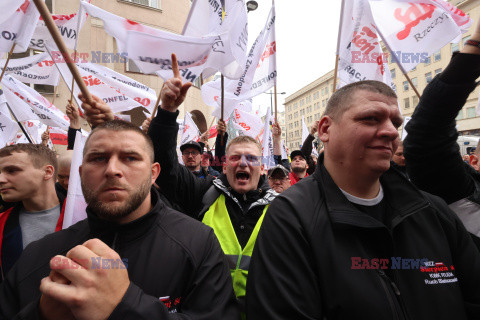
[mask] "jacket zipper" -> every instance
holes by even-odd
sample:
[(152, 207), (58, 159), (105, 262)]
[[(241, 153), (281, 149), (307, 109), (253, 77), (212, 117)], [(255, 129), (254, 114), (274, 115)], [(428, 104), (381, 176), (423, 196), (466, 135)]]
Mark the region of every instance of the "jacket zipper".
[[(389, 303), (396, 319), (400, 320), (404, 316), (399, 315), (398, 309), (396, 304), (395, 303), (394, 299), (398, 299), (399, 295), (400, 297), (400, 292), (398, 288), (394, 282), (387, 276), (383, 270), (379, 269), (377, 269), (378, 273), (379, 274), (381, 278), (381, 282), (383, 287), (387, 293), (387, 297), (389, 301)], [(392, 289), (395, 294), (398, 297), (392, 297)], [(387, 286), (388, 284), (391, 288), (391, 291)]]

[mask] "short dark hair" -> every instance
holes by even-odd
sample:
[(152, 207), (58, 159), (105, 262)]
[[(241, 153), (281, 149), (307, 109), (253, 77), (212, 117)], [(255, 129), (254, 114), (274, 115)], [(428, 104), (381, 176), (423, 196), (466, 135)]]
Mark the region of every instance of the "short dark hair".
[(331, 97), (328, 101), (327, 106), (324, 112), (323, 116), (329, 115), (332, 119), (341, 118), (342, 114), (350, 107), (350, 101), (353, 96), (357, 91), (362, 90), (381, 94), (385, 96), (397, 99), (397, 96), (394, 90), (386, 84), (382, 82), (373, 80), (367, 80), (363, 81), (360, 81), (348, 84), (337, 90)]
[(33, 165), (37, 169), (41, 168), (46, 165), (52, 165), (54, 169), (54, 177), (53, 181), (56, 180), (58, 165), (56, 153), (47, 147), (41, 144), (24, 143), (20, 143), (0, 148), (0, 158), (6, 157), (11, 155), (14, 153), (24, 153), (28, 154)]
[(85, 155), (88, 143), (91, 139), (95, 132), (102, 130), (117, 131), (115, 132), (126, 131), (132, 131), (137, 133), (145, 139), (147, 147), (147, 153), (148, 153), (153, 164), (154, 160), (154, 148), (153, 143), (150, 137), (143, 131), (138, 127), (131, 123), (121, 120), (114, 120), (105, 122), (97, 126), (92, 130), (85, 143), (85, 146), (83, 152), (84, 157)]

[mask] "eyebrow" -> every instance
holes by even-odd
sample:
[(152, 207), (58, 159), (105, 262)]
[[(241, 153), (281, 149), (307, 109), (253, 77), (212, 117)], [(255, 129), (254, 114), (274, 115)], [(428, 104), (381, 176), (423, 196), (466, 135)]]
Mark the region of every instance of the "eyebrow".
[[(89, 152), (86, 155), (86, 157), (88, 157), (102, 155), (109, 155), (112, 153), (108, 151), (101, 151), (103, 150), (94, 151), (96, 150)], [(143, 155), (140, 153), (136, 151), (132, 150), (123, 150), (119, 152), (121, 156), (122, 155), (132, 155), (137, 156), (143, 158)]]
[(0, 171), (12, 169), (18, 169), (22, 170), (22, 167), (20, 166), (12, 165), (8, 165), (2, 168), (0, 168)]

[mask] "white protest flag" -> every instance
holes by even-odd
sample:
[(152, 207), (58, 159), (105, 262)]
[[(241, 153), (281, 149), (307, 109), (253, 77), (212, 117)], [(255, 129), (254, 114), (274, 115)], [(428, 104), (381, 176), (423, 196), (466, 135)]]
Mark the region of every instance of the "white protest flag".
[(286, 148), (285, 142), (286, 141), (282, 140), (281, 156), (281, 159), (288, 159), (288, 154)]
[[(251, 112), (253, 107), (252, 106), (252, 102), (251, 100), (247, 100), (240, 102), (239, 102), (235, 100), (230, 100), (224, 104), (224, 115), (230, 114), (236, 109), (241, 110), (245, 112)], [(215, 107), (212, 112), (212, 116), (217, 118), (221, 118), (221, 103), (219, 102), (217, 106), (215, 103)], [(219, 101), (221, 100), (220, 96), (216, 96), (213, 98)], [(220, 94), (220, 92), (217, 93)]]
[(403, 142), (406, 137), (408, 133), (405, 129), (405, 128), (407, 124), (411, 119), (411, 117), (405, 117), (404, 120), (402, 132), (401, 139)]
[(369, 4), (367, 0), (343, 0), (342, 5), (342, 9), (337, 47), (337, 54), (339, 55), (338, 68), (338, 73), (339, 83), (346, 84), (364, 80), (375, 80), (384, 82), (393, 88), (395, 87), (390, 77), (390, 73), (387, 62), (387, 55), (382, 52), (379, 35), (375, 26)]
[[(150, 113), (152, 112), (157, 98), (154, 90), (143, 84), (137, 81), (103, 66), (92, 63), (77, 63), (78, 70), (86, 85), (91, 94), (95, 95), (101, 99), (109, 105), (114, 113), (133, 109), (138, 106), (144, 106)], [(62, 77), (71, 90), (72, 79), (72, 75), (65, 63), (56, 63)], [(73, 89), (74, 96), (78, 104), (81, 105), (81, 101), (77, 98), (80, 92), (79, 87), (75, 85)]]
[(200, 132), (192, 118), (190, 113), (189, 112), (185, 112), (184, 123), (183, 131), (180, 145), (182, 145), (190, 141), (198, 141), (200, 136)]
[(68, 144), (68, 132), (59, 128), (51, 127), (49, 129), (50, 142), (51, 141), (53, 145), (63, 145), (67, 146)]
[(0, 87), (0, 148), (4, 147), (7, 143), (9, 141), (14, 138), (14, 136), (19, 129), (18, 124), (14, 121), (12, 119), (9, 113), (7, 105), (6, 106), (7, 101), (3, 93), (3, 91)]
[[(67, 47), (71, 49), (75, 49), (77, 44), (79, 33), (85, 22), (87, 17), (87, 14), (81, 5), (79, 11), (69, 15), (52, 15), (52, 18), (61, 35), (62, 39)], [(45, 47), (47, 42), (53, 43), (53, 40), (42, 18), (40, 17), (33, 34), (30, 43), (30, 48), (36, 50), (45, 51)]]
[[(452, 6), (444, 3), (440, 0), (381, 0), (369, 0), (370, 7), (378, 30), (384, 42), (396, 59), (396, 61), (402, 69), (406, 72), (411, 70), (418, 64), (425, 61), (429, 56), (453, 40), (459, 40), (459, 37), (469, 23), (466, 19), (464, 13)], [(452, 15), (456, 16), (455, 20)]]
[[(36, 91), (30, 87), (17, 80), (9, 75), (5, 75), (2, 80), (7, 100), (10, 106), (17, 117), (18, 120), (39, 120), (43, 123), (50, 126), (55, 127), (68, 128), (70, 123), (69, 118), (61, 111)], [(35, 117), (27, 116), (27, 119), (21, 119), (21, 117), (16, 111), (22, 108), (21, 114), (29, 115), (26, 111), (25, 104), (34, 112)], [(16, 102), (9, 101), (9, 95), (11, 97), (15, 96), (20, 99), (15, 99)], [(19, 108), (17, 104), (21, 104), (20, 101), (23, 102), (22, 106)]]
[(44, 131), (46, 130), (46, 126), (42, 126), (40, 120), (26, 120), (28, 121), (23, 121), (21, 122), (23, 127), (26, 131), (29, 136), (32, 140), (32, 142), (38, 144), (42, 142), (41, 136)]
[[(251, 47), (245, 65), (245, 70), (240, 79), (236, 80), (225, 79), (224, 86), (224, 109), (230, 111), (240, 102), (251, 98), (270, 89), (276, 82), (277, 71), (276, 68), (276, 50), (275, 33), (274, 29), (275, 25), (275, 9), (273, 5), (265, 26), (260, 33)], [(220, 106), (221, 102), (219, 98), (221, 94), (221, 81), (219, 79), (207, 83), (202, 86), (202, 99), (207, 105), (216, 107)]]
[(182, 35), (191, 36), (199, 37), (213, 33), (215, 33), (222, 23), (222, 4), (220, 0), (194, 0), (192, 4), (186, 21), (183, 28)]
[[(49, 54), (45, 52), (45, 53), (38, 54), (22, 58), (10, 60), (6, 69), (5, 74), (11, 74), (15, 76), (15, 78), (24, 83), (39, 84), (51, 85), (55, 86), (58, 85), (59, 77), (59, 73), (52, 59)], [(6, 59), (0, 59), (0, 68), (6, 65)]]
[(13, 15), (18, 8), (24, 3), (24, 0), (2, 0), (0, 3), (0, 24), (1, 24)]
[(273, 138), (270, 126), (270, 108), (268, 108), (265, 120), (263, 133), (262, 152), (262, 160), (263, 158), (262, 164), (265, 165), (265, 169), (267, 170), (272, 167), (275, 166), (273, 145)]
[(9, 52), (14, 44), (16, 44), (14, 52), (23, 52), (27, 50), (34, 31), (36, 24), (32, 23), (38, 20), (40, 15), (35, 5), (32, 0), (25, 0), (23, 4), (8, 18), (0, 24), (0, 52)]
[(83, 150), (86, 139), (80, 132), (76, 132), (75, 143), (72, 158), (70, 173), (69, 183), (65, 207), (62, 229), (65, 229), (87, 217), (86, 210), (87, 205), (84, 198), (81, 186), (81, 181), (79, 172), (79, 168), (82, 163), (83, 155)]
[(235, 109), (233, 113), (233, 122), (237, 124), (240, 128), (240, 134), (247, 135), (255, 139), (261, 139), (260, 135), (262, 131), (263, 127), (263, 123), (260, 117), (238, 109)]

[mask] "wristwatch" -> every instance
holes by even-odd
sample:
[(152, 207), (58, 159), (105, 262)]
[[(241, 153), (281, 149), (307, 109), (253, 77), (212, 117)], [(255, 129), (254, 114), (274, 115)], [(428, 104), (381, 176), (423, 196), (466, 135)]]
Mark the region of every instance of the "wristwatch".
[(472, 40), (467, 40), (465, 43), (465, 45), (468, 45), (476, 47), (480, 49), (480, 41)]

